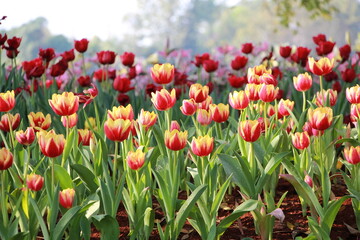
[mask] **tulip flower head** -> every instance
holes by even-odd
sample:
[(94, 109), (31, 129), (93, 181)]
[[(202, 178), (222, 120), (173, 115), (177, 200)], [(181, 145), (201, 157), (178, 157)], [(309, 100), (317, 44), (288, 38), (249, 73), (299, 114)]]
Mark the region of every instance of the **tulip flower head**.
[(292, 142), (295, 148), (303, 150), (304, 149), (308, 147), (310, 143), (310, 138), (308, 133), (306, 132), (296, 132), (296, 133), (292, 135)]
[(14, 108), (15, 106), (16, 101), (15, 100), (15, 94), (13, 90), (12, 91), (8, 91), (4, 93), (0, 93), (0, 112), (8, 112)]
[(293, 110), (294, 104), (296, 102), (292, 101), (288, 100), (290, 99), (283, 100), (285, 99), (281, 99), (278, 105), (278, 111), (280, 115), (285, 116), (289, 116), (290, 114), (291, 113), (287, 110), (289, 109), (291, 111)]
[(37, 137), (41, 152), (46, 156), (52, 158), (54, 158), (60, 156), (63, 152), (66, 141), (63, 134), (55, 134), (54, 130), (46, 131), (41, 131), (37, 132)]
[(155, 108), (160, 111), (165, 111), (171, 108), (175, 105), (176, 99), (176, 92), (173, 88), (170, 94), (166, 89), (161, 89), (160, 91), (156, 91), (156, 93), (151, 93), (152, 96), (151, 100), (153, 103)]
[(312, 85), (312, 78), (307, 72), (303, 74), (299, 74), (296, 78), (294, 75), (293, 80), (294, 86), (297, 91), (301, 91), (302, 92), (306, 91), (310, 89)]
[(74, 43), (74, 47), (79, 53), (83, 53), (87, 51), (89, 41), (86, 39), (84, 38), (80, 40), (75, 40)]
[(73, 114), (78, 110), (79, 104), (79, 97), (74, 95), (74, 93), (70, 92), (64, 92), (61, 94), (53, 94), (51, 100), (49, 100), (49, 103), (51, 107), (55, 113), (61, 116), (68, 116)]
[(267, 74), (271, 74), (272, 72), (272, 70), (270, 69), (266, 69), (265, 65), (259, 65), (252, 68), (248, 68), (247, 79), (248, 77), (248, 83), (259, 84), (260, 84), (260, 76), (261, 76), (266, 73)]
[(110, 118), (105, 122), (104, 127), (104, 129), (106, 137), (112, 141), (116, 141), (120, 142), (126, 140), (129, 136), (131, 129), (132, 123), (133, 122), (128, 119), (124, 120), (125, 119), (119, 119), (113, 120)]
[(325, 57), (322, 58), (317, 61), (310, 57), (308, 60), (309, 62), (309, 68), (312, 73), (316, 75), (321, 76), (325, 75), (331, 72), (334, 66), (334, 59), (332, 59), (330, 60), (329, 58)]
[(175, 71), (174, 65), (173, 65), (169, 63), (164, 63), (166, 64), (155, 64), (151, 69), (151, 76), (155, 83), (162, 84), (167, 84), (171, 82), (174, 79)]
[(169, 149), (174, 151), (178, 151), (186, 147), (187, 141), (188, 132), (186, 131), (183, 132), (178, 130), (179, 129), (175, 129), (170, 131), (168, 130), (165, 131), (165, 136), (164, 138), (165, 142), (165, 146)]
[(260, 85), (252, 83), (253, 84), (247, 84), (245, 88), (245, 93), (248, 97), (250, 101), (256, 101), (260, 99), (259, 95)]
[(184, 99), (180, 108), (181, 112), (185, 115), (190, 116), (194, 115), (194, 114), (197, 110), (197, 105), (194, 99)]
[(189, 96), (190, 98), (195, 100), (196, 103), (200, 103), (204, 101), (205, 101), (208, 96), (209, 92), (209, 87), (207, 86), (202, 86), (201, 84), (197, 83), (190, 85)]
[(33, 113), (35, 112), (30, 112), (28, 116), (29, 123), (32, 128), (34, 128), (35, 131), (46, 130), (50, 127), (51, 123), (51, 117), (49, 113), (48, 115), (47, 113), (46, 118), (42, 112)]
[(196, 155), (202, 157), (210, 155), (212, 153), (214, 145), (214, 139), (208, 135), (204, 135), (206, 136), (200, 136), (196, 138), (194, 136), (191, 143), (191, 151)]
[(202, 125), (208, 125), (212, 122), (212, 118), (210, 110), (202, 109), (198, 109), (197, 112), (197, 121)]
[(323, 90), (319, 92), (316, 93), (316, 102), (315, 102), (318, 107), (321, 107), (326, 106), (326, 102), (329, 101), (330, 106), (334, 106), (336, 104), (337, 98), (337, 91), (331, 90), (333, 89), (329, 89), (327, 90)]
[(240, 90), (242, 91), (235, 91), (229, 94), (229, 104), (230, 104), (232, 108), (239, 110), (245, 109), (249, 104), (249, 99), (245, 92), (246, 91)]
[(257, 120), (243, 120), (245, 121), (241, 121), (239, 124), (238, 130), (240, 135), (245, 141), (250, 142), (254, 142), (260, 137), (261, 131), (261, 125), (259, 121)]
[(91, 130), (87, 129), (78, 129), (78, 144), (82, 144), (84, 146), (89, 146), (90, 144), (91, 139), (95, 140), (94, 139), (93, 132)]
[(9, 168), (10, 168), (13, 163), (13, 155), (9, 150), (5, 148), (1, 148), (0, 151), (0, 170), (5, 170)]
[(329, 107), (318, 107), (320, 108), (312, 109), (310, 108), (308, 111), (308, 120), (310, 124), (311, 127), (317, 130), (321, 131), (325, 130), (331, 126), (333, 119), (333, 112), (331, 108)]
[(360, 86), (358, 85), (351, 87), (346, 89), (346, 97), (348, 101), (352, 104), (356, 104), (360, 103)]
[(360, 163), (360, 146), (355, 146), (357, 147), (350, 146), (349, 148), (345, 148), (344, 151), (344, 155), (346, 160), (351, 164), (355, 165), (359, 163)]
[(20, 115), (21, 114), (17, 113), (14, 115), (13, 115), (9, 113), (8, 114), (2, 115), (0, 123), (0, 130), (7, 132), (10, 132), (10, 130), (14, 130), (17, 129), (20, 124)]
[(78, 121), (78, 117), (77, 113), (75, 113), (69, 116), (63, 116), (61, 117), (61, 121), (64, 127), (72, 128), (75, 127)]
[(220, 123), (227, 121), (229, 117), (230, 112), (229, 110), (229, 106), (230, 105), (221, 103), (217, 105), (216, 104), (212, 104), (210, 105), (210, 109), (211, 117), (215, 122)]
[(68, 209), (72, 207), (75, 195), (75, 190), (70, 188), (60, 191), (59, 196), (59, 202), (61, 206), (67, 209)]
[(127, 120), (125, 119), (132, 120), (134, 119), (134, 114), (133, 109), (131, 104), (128, 104), (126, 107), (122, 106), (115, 107), (115, 105), (112, 109), (112, 111), (108, 110), (108, 114), (107, 112), (108, 119), (116, 120), (117, 119), (122, 119)]
[(275, 100), (277, 96), (279, 89), (274, 87), (276, 86), (272, 85), (261, 84), (260, 86), (259, 93), (259, 97), (262, 101), (267, 102), (271, 102)]
[(131, 151), (128, 152), (127, 157), (127, 163), (130, 169), (134, 170), (138, 170), (139, 169), (144, 165), (145, 159), (145, 154), (141, 149), (137, 149), (135, 152)]
[(44, 178), (40, 175), (35, 174), (31, 174), (27, 176), (26, 183), (28, 188), (33, 191), (40, 191), (42, 189), (44, 182)]
[(33, 128), (32, 127), (28, 127), (25, 131), (25, 132), (22, 130), (16, 132), (16, 139), (20, 144), (24, 145), (28, 145), (32, 144), (35, 139), (35, 132)]

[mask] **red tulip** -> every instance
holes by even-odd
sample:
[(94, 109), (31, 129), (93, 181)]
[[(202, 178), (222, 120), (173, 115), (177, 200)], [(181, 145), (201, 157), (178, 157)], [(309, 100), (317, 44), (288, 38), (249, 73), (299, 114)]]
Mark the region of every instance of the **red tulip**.
[(218, 69), (219, 62), (217, 61), (215, 61), (211, 59), (207, 60), (204, 60), (203, 63), (203, 67), (205, 71), (209, 73), (214, 72)]
[(202, 157), (210, 155), (213, 150), (214, 144), (214, 139), (208, 135), (204, 135), (206, 136), (200, 136), (196, 138), (194, 136), (191, 143), (191, 151), (196, 155)]
[(72, 207), (75, 195), (75, 190), (69, 188), (62, 191), (60, 191), (59, 196), (59, 202), (61, 206), (68, 209)]
[(135, 55), (131, 52), (124, 52), (121, 56), (120, 54), (120, 58), (123, 65), (128, 67), (132, 67), (134, 63)]
[(292, 47), (288, 46), (280, 46), (279, 52), (281, 57), (286, 58), (288, 58), (290, 56), (292, 49)]
[(100, 64), (106, 65), (109, 64), (113, 64), (115, 62), (115, 58), (116, 56), (115, 52), (111, 51), (101, 51), (97, 53), (97, 58)]
[(40, 191), (42, 189), (44, 182), (44, 178), (40, 175), (35, 174), (31, 174), (27, 176), (26, 183), (28, 188), (33, 191)]
[(63, 152), (66, 141), (64, 137), (64, 135), (60, 134), (59, 135), (54, 132), (54, 130), (50, 130), (49, 132), (43, 131), (37, 132), (37, 137), (41, 152), (46, 156), (52, 158), (54, 158), (60, 156)]
[(178, 151), (184, 148), (186, 148), (185, 147), (187, 143), (187, 138), (188, 134), (187, 131), (185, 131), (183, 132), (176, 129), (175, 129), (171, 131), (167, 130), (166, 129), (164, 138), (165, 144), (165, 146), (169, 149), (174, 151)]
[(74, 47), (79, 53), (83, 53), (87, 51), (89, 41), (88, 40), (84, 38), (84, 39), (79, 40), (75, 40), (74, 43)]
[(245, 67), (248, 61), (248, 58), (245, 56), (236, 56), (234, 60), (231, 61), (231, 66), (233, 70), (239, 70)]
[(310, 144), (310, 138), (308, 133), (306, 132), (297, 132), (293, 135), (292, 136), (292, 142), (295, 148), (303, 150), (303, 149), (307, 148)]
[(260, 136), (261, 132), (261, 128), (260, 124), (258, 120), (244, 120), (246, 121), (242, 121), (239, 123), (238, 130), (240, 135), (245, 141), (250, 142), (255, 142)]
[(242, 43), (241, 51), (245, 54), (250, 54), (253, 50), (254, 47), (252, 43), (244, 43), (243, 45)]
[(9, 150), (5, 148), (1, 148), (0, 151), (0, 170), (5, 170), (9, 168), (10, 168), (13, 163), (13, 155)]
[(28, 145), (32, 144), (35, 139), (35, 132), (33, 128), (32, 127), (28, 127), (25, 131), (25, 132), (22, 130), (16, 132), (16, 139), (20, 144), (24, 145)]
[(145, 159), (145, 154), (141, 149), (137, 149), (135, 152), (131, 151), (128, 152), (127, 157), (127, 163), (130, 169), (134, 170), (138, 170), (139, 169), (144, 165)]

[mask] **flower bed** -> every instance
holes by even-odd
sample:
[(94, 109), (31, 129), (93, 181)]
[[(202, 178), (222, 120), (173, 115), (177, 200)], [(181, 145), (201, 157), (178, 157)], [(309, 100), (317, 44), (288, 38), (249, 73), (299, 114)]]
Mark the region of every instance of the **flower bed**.
[(192, 56), (183, 50), (161, 52), (161, 60), (149, 62), (126, 51), (118, 57), (114, 51), (100, 51), (94, 59), (86, 55), (89, 40), (85, 39), (74, 42), (74, 49), (58, 54), (51, 48), (39, 50), (39, 58), (23, 62), (18, 66), (16, 61), (21, 38), (0, 35), (0, 44), (8, 57), (1, 65), (0, 121), (1, 137), (3, 146), (0, 150), (1, 206), (0, 238), (5, 239), (77, 239), (230, 239), (237, 236), (259, 239), (330, 239), (356, 236), (360, 225), (360, 182), (357, 177), (360, 170), (360, 149), (358, 145), (360, 97), (358, 79), (360, 53), (352, 54), (350, 44), (338, 48), (322, 34), (313, 38), (316, 45), (316, 55), (311, 48), (283, 46), (268, 49), (245, 42), (241, 48), (223, 47), (208, 53)]

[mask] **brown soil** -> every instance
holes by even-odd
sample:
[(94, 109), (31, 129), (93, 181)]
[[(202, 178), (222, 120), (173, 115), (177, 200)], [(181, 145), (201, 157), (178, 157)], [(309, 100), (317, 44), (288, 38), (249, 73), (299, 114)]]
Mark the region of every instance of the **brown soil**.
[[(309, 231), (306, 217), (303, 217), (301, 205), (297, 194), (291, 184), (281, 179), (278, 186), (277, 193), (277, 199), (285, 192), (288, 192), (281, 206), (285, 216), (284, 223), (276, 220), (273, 233), (273, 240), (293, 239), (297, 236), (301, 236), (305, 237)], [(343, 204), (337, 216), (332, 228), (331, 239), (342, 239), (344, 240), (357, 239), (357, 236), (351, 234), (345, 224), (351, 225), (349, 226), (356, 228), (355, 218), (351, 203), (351, 199), (347, 199)], [(260, 237), (256, 235), (252, 215), (249, 212), (233, 223), (227, 230), (221, 238), (223, 240), (236, 240), (246, 238), (251, 238), (260, 240)], [(236, 203), (239, 203), (241, 198), (238, 191), (233, 191), (232, 195), (227, 195), (221, 209), (219, 211), (219, 220), (230, 214)], [(121, 204), (117, 217), (120, 228), (120, 234), (119, 239), (123, 240), (128, 239), (127, 234), (129, 233), (127, 213)], [(178, 239), (201, 240), (201, 238), (187, 221)], [(336, 197), (340, 197), (346, 194), (346, 187), (341, 182), (333, 186), (333, 191)], [(154, 201), (154, 208), (156, 212), (155, 216), (156, 220), (161, 221), (163, 217), (161, 209), (156, 201)], [(100, 233), (94, 228), (92, 228), (92, 240), (100, 240)], [(155, 228), (150, 239), (155, 240), (160, 239)]]

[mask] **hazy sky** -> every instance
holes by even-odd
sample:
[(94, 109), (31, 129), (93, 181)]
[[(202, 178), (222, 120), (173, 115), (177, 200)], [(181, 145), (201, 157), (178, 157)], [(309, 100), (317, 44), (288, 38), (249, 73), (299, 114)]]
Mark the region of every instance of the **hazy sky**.
[(121, 38), (122, 34), (130, 31), (129, 27), (123, 22), (123, 18), (126, 14), (136, 11), (136, 0), (63, 0), (59, 1), (49, 0), (18, 0), (14, 1), (2, 1), (0, 11), (0, 17), (7, 16), (0, 26), (0, 30), (7, 30), (13, 27), (19, 26), (31, 20), (41, 16), (47, 19), (49, 28), (52, 34), (63, 34), (68, 37), (76, 39), (85, 38), (92, 38), (95, 34), (104, 40), (110, 37), (117, 37)]

